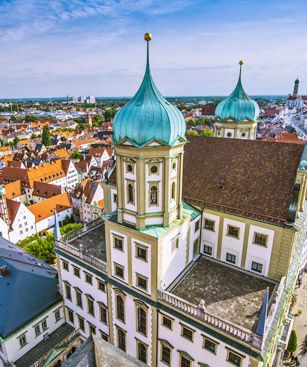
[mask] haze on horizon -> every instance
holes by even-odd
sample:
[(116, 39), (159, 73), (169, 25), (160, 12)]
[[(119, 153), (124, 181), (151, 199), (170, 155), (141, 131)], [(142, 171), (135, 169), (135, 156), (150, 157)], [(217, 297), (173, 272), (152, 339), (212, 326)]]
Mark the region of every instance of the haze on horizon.
[(0, 2), (0, 98), (48, 97), (69, 95), (130, 96), (135, 93), (141, 81), (145, 65), (145, 43), (142, 35), (148, 31), (154, 35), (151, 44), (151, 64), (154, 80), (163, 94), (169, 96), (228, 95), (238, 79), (238, 60), (244, 59), (243, 80), (246, 91), (251, 95), (284, 95), (292, 92), (294, 79), (300, 78), (300, 92), (307, 95), (307, 19), (306, 2), (302, 0), (197, 0), (101, 0), (94, 1), (77, 0), (9, 0)]

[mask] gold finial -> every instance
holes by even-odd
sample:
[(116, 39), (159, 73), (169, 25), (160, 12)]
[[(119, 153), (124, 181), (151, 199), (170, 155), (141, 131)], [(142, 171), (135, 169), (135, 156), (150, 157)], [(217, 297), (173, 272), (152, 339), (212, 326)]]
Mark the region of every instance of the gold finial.
[(241, 66), (245, 63), (241, 60), (239, 62), (240, 67)]
[(152, 39), (152, 34), (148, 32), (144, 34), (144, 40), (148, 42)]

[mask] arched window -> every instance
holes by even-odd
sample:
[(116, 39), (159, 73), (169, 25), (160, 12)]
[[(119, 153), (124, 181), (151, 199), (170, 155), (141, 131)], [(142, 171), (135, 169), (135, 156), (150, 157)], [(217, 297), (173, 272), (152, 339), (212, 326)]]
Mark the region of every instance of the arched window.
[(127, 187), (128, 193), (128, 203), (133, 203), (134, 201), (134, 191), (133, 186), (132, 184), (128, 184), (128, 189)]
[(150, 190), (150, 204), (153, 205), (157, 205), (158, 203), (158, 190), (156, 186), (152, 186)]
[(116, 298), (116, 317), (120, 320), (124, 322), (125, 322), (125, 306), (123, 297), (119, 295), (117, 295)]
[(147, 334), (147, 314), (146, 310), (142, 307), (138, 307), (137, 310), (137, 331), (145, 335)]
[(175, 196), (176, 186), (175, 182), (172, 183), (171, 193), (171, 197), (174, 201), (175, 200)]

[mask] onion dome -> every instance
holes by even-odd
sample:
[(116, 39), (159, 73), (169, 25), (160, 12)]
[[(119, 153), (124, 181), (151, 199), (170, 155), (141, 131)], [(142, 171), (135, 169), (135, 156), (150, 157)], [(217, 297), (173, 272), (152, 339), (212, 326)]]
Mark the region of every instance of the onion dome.
[(241, 78), (241, 72), (243, 61), (239, 61), (240, 68), (239, 79), (235, 88), (233, 92), (225, 99), (218, 104), (216, 110), (215, 114), (217, 118), (221, 120), (228, 119), (233, 120), (237, 122), (245, 122), (243, 120), (256, 121), (259, 115), (259, 108), (258, 104), (247, 95), (242, 85)]
[(155, 85), (151, 75), (149, 59), (149, 42), (152, 37), (150, 33), (146, 33), (144, 37), (147, 44), (147, 58), (145, 74), (140, 87), (134, 97), (123, 107), (115, 115), (113, 127), (113, 140), (114, 144), (127, 139), (134, 145), (138, 147), (145, 145), (155, 140), (173, 147), (180, 138), (185, 139), (185, 132), (186, 126), (184, 118), (181, 112), (164, 98)]

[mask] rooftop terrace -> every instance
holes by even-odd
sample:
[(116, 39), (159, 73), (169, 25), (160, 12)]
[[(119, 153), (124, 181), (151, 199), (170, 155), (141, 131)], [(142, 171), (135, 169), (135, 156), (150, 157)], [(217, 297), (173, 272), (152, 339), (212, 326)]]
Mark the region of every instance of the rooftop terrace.
[(258, 323), (266, 289), (269, 288), (269, 305), (274, 294), (277, 283), (269, 279), (254, 275), (248, 272), (240, 270), (230, 265), (206, 258), (203, 255), (190, 270), (183, 277), (178, 283), (169, 287), (168, 292), (194, 305), (199, 305), (201, 299), (205, 301), (206, 312), (221, 319), (244, 328), (253, 332), (255, 331)]
[(105, 233), (104, 221), (102, 219), (98, 219), (94, 221), (86, 224), (82, 228), (75, 231), (70, 232), (63, 236), (60, 241), (57, 241), (57, 248), (61, 249), (90, 264), (98, 268), (99, 270), (106, 271), (106, 256)]

